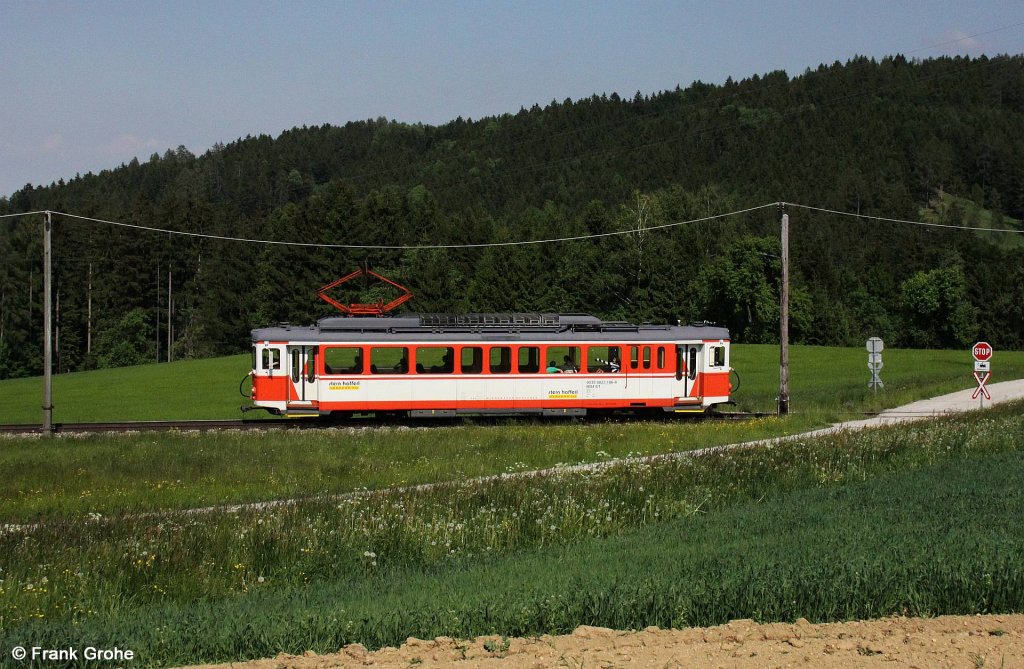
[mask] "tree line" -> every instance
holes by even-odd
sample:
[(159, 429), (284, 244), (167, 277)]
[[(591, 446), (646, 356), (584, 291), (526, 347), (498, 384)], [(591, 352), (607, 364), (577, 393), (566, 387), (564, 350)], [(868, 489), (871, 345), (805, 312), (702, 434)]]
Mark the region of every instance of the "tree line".
[[(897, 56), (878, 61), (859, 57), (790, 76), (781, 72), (624, 98), (615, 93), (521, 109), (518, 113), (432, 126), (379, 119), (302, 128), (217, 145), (198, 157), (183, 147), (102, 172), (20, 189), (0, 202), (0, 214), (47, 209), (175, 231), (315, 244), (394, 245), (459, 245), (594, 235), (595, 239), (546, 244), (465, 249), (370, 250), (263, 245), (183, 237), (55, 217), (54, 278), (59, 372), (239, 352), (247, 346), (250, 328), (276, 322), (309, 323), (331, 311), (314, 293), (318, 287), (364, 263), (411, 288), (417, 297), (407, 307), (417, 311), (577, 311), (632, 321), (710, 320), (730, 327), (736, 342), (771, 342), (777, 339), (779, 261), (778, 210), (766, 209), (727, 219), (663, 228), (657, 227), (780, 200), (863, 214), (980, 227), (1019, 228), (1024, 202), (1024, 57), (909, 59)], [(919, 227), (791, 209), (791, 335), (796, 342), (852, 346), (875, 334), (895, 346), (952, 347), (983, 336), (1000, 348), (1024, 348), (1024, 236)], [(42, 286), (40, 217), (0, 221), (0, 379), (41, 373)], [(372, 285), (349, 297), (366, 300), (381, 296)]]

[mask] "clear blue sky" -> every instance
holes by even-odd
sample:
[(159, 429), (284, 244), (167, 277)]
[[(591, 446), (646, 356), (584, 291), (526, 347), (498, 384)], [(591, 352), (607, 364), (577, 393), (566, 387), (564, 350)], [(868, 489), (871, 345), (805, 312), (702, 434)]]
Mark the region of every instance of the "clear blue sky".
[(792, 75), (823, 62), (845, 61), (857, 54), (878, 57), (899, 52), (918, 59), (945, 54), (1020, 53), (1024, 50), (1024, 2), (951, 0), (826, 0), (518, 2), (427, 2), (238, 2), (227, 0), (156, 2), (65, 2), (0, 0), (0, 197), (30, 182), (38, 185), (106, 168), (182, 145), (200, 155), (214, 143), (260, 133), (275, 135), (291, 127), (380, 117), (438, 125), (458, 116), (476, 118), (595, 93), (652, 93), (699, 80), (716, 83), (782, 68)]

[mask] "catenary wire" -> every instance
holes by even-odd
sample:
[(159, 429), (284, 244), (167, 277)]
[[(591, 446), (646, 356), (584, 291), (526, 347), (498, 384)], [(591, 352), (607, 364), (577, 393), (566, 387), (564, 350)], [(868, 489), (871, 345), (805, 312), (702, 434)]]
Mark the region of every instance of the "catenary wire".
[(45, 214), (45, 211), (39, 210), (41, 211), (36, 211), (24, 212), (8, 214), (0, 214), (0, 219), (29, 216), (32, 215)]
[[(56, 211), (50, 213), (69, 218), (126, 228), (187, 237), (256, 244), (317, 248), (335, 248), (373, 250), (404, 250), (461, 249), (520, 246), (567, 242), (635, 234), (641, 231), (634, 229), (559, 238), (466, 244), (394, 245), (325, 244), (321, 243), (284, 241), (237, 237), (171, 230), (90, 217)], [(642, 232), (647, 232), (722, 219), (768, 208), (781, 206), (882, 222), (971, 231), (1024, 234), (1024, 230), (989, 228), (937, 223), (848, 212), (789, 202), (773, 202), (730, 212), (643, 228)]]
[(773, 202), (730, 212), (681, 221), (646, 227), (641, 230), (634, 229), (557, 238), (533, 240), (464, 244), (390, 245), (329, 244), (321, 243), (270, 240), (225, 236), (172, 230), (108, 220), (55, 211), (50, 213), (69, 218), (109, 225), (166, 234), (224, 241), (260, 244), (302, 247), (377, 250), (407, 250), (456, 249), (502, 247), (533, 245), (585, 240), (633, 234), (658, 230), (726, 218), (776, 206), (780, 203)]
[(859, 213), (847, 212), (812, 206), (786, 202), (781, 204), (787, 207), (791, 207), (831, 214), (839, 215), (883, 222), (952, 229), (988, 232), (1024, 234), (1024, 230), (992, 228), (947, 224), (877, 216)]

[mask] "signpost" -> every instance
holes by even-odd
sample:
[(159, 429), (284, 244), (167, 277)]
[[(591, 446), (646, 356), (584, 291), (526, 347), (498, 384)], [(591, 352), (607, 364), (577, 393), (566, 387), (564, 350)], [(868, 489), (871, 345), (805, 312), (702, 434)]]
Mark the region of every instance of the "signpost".
[(872, 337), (866, 341), (866, 349), (868, 352), (868, 367), (872, 374), (872, 377), (868, 384), (869, 388), (872, 388), (877, 395), (877, 388), (885, 388), (880, 376), (880, 372), (883, 367), (882, 356), (882, 352), (884, 349), (884, 344), (883, 340), (877, 337)]
[(979, 399), (981, 408), (983, 408), (985, 399), (991, 400), (991, 396), (987, 388), (985, 387), (991, 376), (990, 361), (994, 351), (993, 347), (987, 342), (976, 342), (972, 348), (972, 354), (975, 360), (974, 367), (974, 377), (979, 386), (972, 395), (972, 399)]

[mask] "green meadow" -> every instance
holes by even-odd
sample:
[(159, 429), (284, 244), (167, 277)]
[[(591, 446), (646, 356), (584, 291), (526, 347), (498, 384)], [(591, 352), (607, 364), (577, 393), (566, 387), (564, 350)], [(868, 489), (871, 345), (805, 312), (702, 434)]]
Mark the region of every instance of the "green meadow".
[[(249, 369), (248, 354), (214, 359), (187, 361), (56, 375), (53, 382), (55, 422), (97, 422), (131, 420), (219, 419), (242, 417), (239, 407), (246, 403), (237, 388)], [(791, 350), (790, 388), (792, 413), (820, 413), (819, 420), (827, 421), (840, 416), (884, 408), (972, 386), (972, 358), (967, 350), (916, 350), (886, 349), (882, 377), (887, 387), (876, 395), (868, 390), (867, 352), (861, 348), (793, 346)], [(779, 374), (777, 345), (733, 345), (731, 365), (738, 372), (740, 383), (735, 396), (738, 410), (774, 411)], [(42, 384), (40, 377), (0, 381), (0, 424), (37, 423), (41, 422)], [(1024, 352), (997, 350), (993, 358), (993, 381), (1024, 377)], [(258, 412), (245, 415), (255, 417), (266, 414)]]
[(560, 468), (551, 474), (453, 481), (432, 487), (369, 491), (266, 508), (152, 515), (48, 513), (32, 526), (0, 532), (0, 646), (116, 646), (135, 650), (140, 668), (272, 656), (281, 652), (330, 651), (356, 641), (374, 649), (412, 637), (559, 634), (584, 623), (626, 629), (718, 624), (732, 619), (829, 621), (888, 616), (1018, 612), (1024, 597), (1024, 537), (1013, 522), (1024, 515), (1024, 404), (1016, 403), (977, 413), (924, 422), (804, 439), (704, 456), (621, 462), (591, 469)]
[[(54, 422), (98, 422), (240, 418), (239, 407), (247, 401), (238, 392), (238, 384), (249, 371), (250, 355), (237, 356), (97, 370), (53, 375)], [(0, 381), (0, 424), (40, 424), (43, 387), (41, 376)]]
[[(876, 395), (867, 389), (866, 352), (852, 349), (793, 347), (791, 415), (785, 419), (765, 418), (750, 421), (710, 422), (685, 418), (632, 423), (520, 420), (449, 425), (425, 429), (340, 427), (324, 430), (192, 433), (183, 432), (3, 439), (0, 444), (0, 522), (26, 522), (56, 514), (143, 512), (322, 495), (446, 481), (637, 455), (654, 455), (791, 434), (838, 420), (863, 417), (861, 413), (967, 387), (971, 365), (965, 351), (887, 351), (883, 376), (888, 386)], [(73, 420), (112, 420), (116, 417), (152, 418), (211, 418), (238, 415), (237, 381), (246, 373), (247, 356), (102, 371), (57, 377), (58, 421), (62, 402), (95, 412), (76, 415)], [(735, 346), (732, 364), (739, 371), (738, 410), (771, 411), (777, 391), (777, 348), (769, 346)], [(1024, 353), (997, 353), (994, 365), (1006, 375), (1024, 376)], [(148, 390), (114, 402), (110, 388), (132, 386), (131, 375), (151, 379), (140, 385)], [(17, 401), (10, 388), (30, 383), (20, 380), (0, 383), (5, 404)], [(100, 400), (90, 405), (90, 388)]]
[[(115, 646), (136, 650), (140, 668), (272, 656), (280, 652), (328, 651), (356, 641), (375, 648), (415, 637), (558, 633), (586, 624), (625, 628), (716, 624), (734, 618), (836, 620), (864, 617), (1019, 611), (1024, 597), (1024, 545), (1011, 520), (1024, 514), (1024, 494), (1016, 483), (1024, 474), (1024, 403), (1005, 404), (987, 412), (692, 457), (685, 451), (799, 432), (831, 421), (971, 386), (971, 360), (966, 351), (885, 351), (884, 391), (867, 390), (866, 350), (792, 347), (791, 416), (743, 421), (470, 421), (430, 428), (380, 427), (0, 438), (0, 527), (0, 566), (0, 645)], [(248, 356), (60, 376), (57, 380), (58, 421), (232, 417), (241, 401), (236, 386), (247, 370)], [(771, 410), (777, 390), (777, 347), (735, 346), (732, 363), (740, 375), (737, 410)], [(37, 401), (19, 396), (39, 380), (0, 382), (4, 411), (24, 411), (24, 423)], [(995, 352), (996, 380), (1024, 376), (1024, 353)], [(289, 503), (230, 509), (219, 505), (284, 499)], [(110, 393), (111, 388), (146, 388), (157, 392)]]

